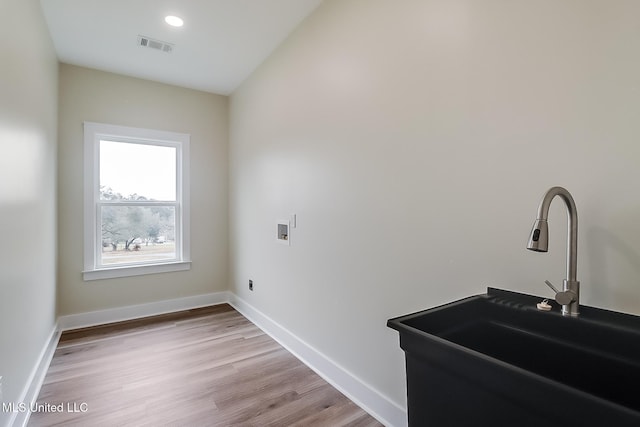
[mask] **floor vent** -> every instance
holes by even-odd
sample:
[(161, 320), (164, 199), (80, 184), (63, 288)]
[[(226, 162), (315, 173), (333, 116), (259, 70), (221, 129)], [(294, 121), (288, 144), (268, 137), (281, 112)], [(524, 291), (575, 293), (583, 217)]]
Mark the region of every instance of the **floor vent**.
[(138, 35), (138, 45), (144, 47), (152, 49), (161, 51), (166, 53), (170, 53), (174, 50), (174, 45), (170, 43), (161, 41), (144, 36)]

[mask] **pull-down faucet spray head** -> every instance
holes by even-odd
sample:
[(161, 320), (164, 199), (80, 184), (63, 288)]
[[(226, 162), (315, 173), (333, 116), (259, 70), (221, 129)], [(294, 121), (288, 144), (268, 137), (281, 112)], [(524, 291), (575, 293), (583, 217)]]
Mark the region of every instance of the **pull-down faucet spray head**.
[(538, 252), (548, 252), (548, 223), (546, 219), (541, 219), (539, 218), (535, 220), (529, 239), (527, 246), (527, 249)]

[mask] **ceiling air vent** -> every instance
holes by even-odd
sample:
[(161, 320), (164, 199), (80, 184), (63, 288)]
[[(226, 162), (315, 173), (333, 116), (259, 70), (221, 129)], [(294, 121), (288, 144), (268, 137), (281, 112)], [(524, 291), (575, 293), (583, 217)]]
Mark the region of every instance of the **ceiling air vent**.
[(174, 45), (170, 43), (161, 41), (144, 36), (138, 35), (138, 45), (144, 47), (152, 49), (161, 51), (166, 53), (170, 53), (173, 51)]

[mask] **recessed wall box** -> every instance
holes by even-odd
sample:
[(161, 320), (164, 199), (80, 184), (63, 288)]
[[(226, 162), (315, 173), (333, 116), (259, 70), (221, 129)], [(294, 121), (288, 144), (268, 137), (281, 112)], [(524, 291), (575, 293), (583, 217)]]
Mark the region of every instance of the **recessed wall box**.
[(281, 243), (286, 245), (290, 245), (290, 236), (289, 232), (290, 226), (289, 220), (279, 220), (277, 223), (277, 241)]

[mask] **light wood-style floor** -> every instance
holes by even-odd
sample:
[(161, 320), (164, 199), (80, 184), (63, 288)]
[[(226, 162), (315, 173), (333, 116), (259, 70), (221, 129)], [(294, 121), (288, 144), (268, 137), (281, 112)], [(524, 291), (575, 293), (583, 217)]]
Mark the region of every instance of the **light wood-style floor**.
[[(381, 426), (378, 422), (331, 386), (232, 308), (227, 304), (75, 331), (64, 332), (60, 340), (37, 402), (48, 407), (31, 415), (29, 426), (261, 426)], [(63, 412), (52, 412), (50, 408), (62, 404)]]

